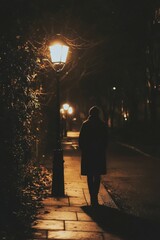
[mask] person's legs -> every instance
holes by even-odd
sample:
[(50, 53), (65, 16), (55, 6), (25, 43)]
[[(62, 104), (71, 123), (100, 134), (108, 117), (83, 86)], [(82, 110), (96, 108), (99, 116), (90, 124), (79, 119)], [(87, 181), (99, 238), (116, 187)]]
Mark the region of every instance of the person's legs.
[(93, 205), (94, 193), (94, 180), (93, 182), (94, 179), (92, 174), (88, 174), (90, 175), (87, 175), (87, 180), (88, 188), (90, 196), (90, 200), (92, 206)]
[(87, 176), (87, 180), (88, 188), (90, 195), (93, 195), (93, 190), (94, 186), (93, 181), (93, 176), (94, 175), (90, 174), (88, 175)]
[(91, 201), (91, 205), (98, 205), (98, 195), (100, 184), (100, 175), (95, 175), (89, 174), (91, 175), (87, 175), (87, 179), (88, 187), (90, 195)]
[(95, 175), (94, 178), (94, 183), (95, 195), (98, 196), (100, 185), (100, 175)]
[(94, 188), (93, 186), (94, 191), (93, 196), (93, 205), (97, 206), (98, 204), (98, 196), (100, 185), (100, 175), (94, 175), (93, 180), (93, 184)]

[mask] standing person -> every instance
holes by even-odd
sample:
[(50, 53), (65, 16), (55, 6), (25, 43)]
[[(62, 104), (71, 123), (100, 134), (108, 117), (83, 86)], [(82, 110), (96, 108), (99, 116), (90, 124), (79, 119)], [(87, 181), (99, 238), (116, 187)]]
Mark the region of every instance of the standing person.
[(89, 112), (89, 116), (87, 120), (83, 122), (82, 126), (81, 127), (79, 138), (79, 145), (81, 152), (81, 175), (86, 175), (87, 179), (88, 187), (90, 195), (91, 203), (92, 206), (97, 206), (98, 204), (98, 195), (100, 184), (100, 176), (106, 174), (106, 151), (108, 139), (108, 128), (105, 122), (103, 122), (100, 118), (100, 111), (98, 107), (94, 106), (90, 108)]

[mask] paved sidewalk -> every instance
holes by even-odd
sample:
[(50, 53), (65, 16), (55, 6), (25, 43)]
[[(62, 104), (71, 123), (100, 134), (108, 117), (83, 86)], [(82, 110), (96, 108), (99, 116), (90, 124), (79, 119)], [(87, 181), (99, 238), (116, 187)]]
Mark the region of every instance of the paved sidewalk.
[(123, 239), (110, 232), (112, 231), (107, 230), (106, 223), (106, 215), (104, 216), (104, 212), (107, 208), (108, 210), (113, 209), (117, 211), (116, 206), (102, 184), (100, 185), (99, 200), (100, 206), (95, 208), (91, 207), (90, 204), (89, 195), (85, 176), (82, 177), (80, 174), (80, 155), (77, 149), (76, 139), (71, 135), (70, 141), (64, 141), (63, 146), (65, 150), (64, 153), (64, 167), (65, 189), (65, 198), (55, 198), (51, 197), (43, 200), (44, 207), (40, 211), (36, 221), (33, 226), (33, 228), (35, 231), (33, 239), (59, 239), (63, 240), (67, 239), (102, 240), (118, 240)]

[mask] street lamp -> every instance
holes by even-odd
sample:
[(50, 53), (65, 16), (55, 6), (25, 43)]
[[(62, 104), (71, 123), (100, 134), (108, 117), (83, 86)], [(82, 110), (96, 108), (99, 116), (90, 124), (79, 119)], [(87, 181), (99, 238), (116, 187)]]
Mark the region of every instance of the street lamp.
[(73, 112), (73, 108), (70, 106), (68, 109), (68, 113), (70, 116)]
[(69, 104), (67, 103), (66, 103), (64, 105), (63, 103), (63, 108), (66, 112), (69, 108)]
[(63, 130), (64, 136), (62, 133), (63, 136), (67, 137), (67, 131), (69, 127), (69, 131), (71, 127), (69, 126), (71, 125), (70, 122), (70, 118), (68, 118), (69, 115), (70, 117), (73, 112), (73, 108), (67, 103), (64, 103), (63, 106), (62, 110), (61, 108), (61, 113), (62, 113), (65, 119), (66, 124), (64, 124), (64, 129)]
[(68, 112), (69, 118), (68, 123), (69, 131), (73, 130), (72, 129), (72, 121), (71, 116), (73, 113), (73, 108), (70, 106), (69, 105)]
[(50, 53), (52, 65), (56, 73), (56, 129), (55, 133), (56, 137), (56, 143), (54, 148), (53, 165), (52, 186), (52, 196), (59, 197), (63, 197), (64, 195), (64, 168), (63, 151), (61, 146), (61, 142), (60, 115), (60, 88), (59, 73), (61, 72), (65, 65), (69, 48), (68, 46), (64, 45), (61, 43), (54, 43), (53, 45), (49, 46)]

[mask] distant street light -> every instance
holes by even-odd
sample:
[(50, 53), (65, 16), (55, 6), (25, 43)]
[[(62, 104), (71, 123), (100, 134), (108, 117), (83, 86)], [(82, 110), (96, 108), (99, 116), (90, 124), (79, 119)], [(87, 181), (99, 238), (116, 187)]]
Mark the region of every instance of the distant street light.
[(73, 112), (73, 108), (70, 106), (68, 109), (68, 113), (70, 116)]
[(66, 112), (69, 108), (69, 104), (67, 103), (66, 103), (64, 105), (63, 103), (63, 108)]
[(56, 73), (56, 133), (55, 131), (56, 139), (56, 144), (54, 150), (53, 163), (53, 167), (52, 188), (52, 196), (61, 197), (65, 196), (64, 195), (64, 168), (63, 151), (61, 145), (61, 141), (60, 116), (60, 88), (59, 73), (61, 72), (65, 65), (69, 48), (69, 47), (60, 43), (56, 42), (56, 43), (50, 46), (49, 47), (52, 65)]
[[(66, 123), (62, 132), (63, 132), (62, 137), (65, 136), (66, 137), (67, 136), (67, 132), (68, 124), (70, 127), (71, 123), (70, 125), (70, 118), (68, 120), (68, 115), (71, 116), (72, 112), (73, 114), (73, 109), (68, 103), (64, 103), (66, 104), (63, 104), (63, 108), (61, 108), (61, 113), (63, 117), (64, 115), (64, 119)], [(71, 127), (68, 128), (70, 129)]]

